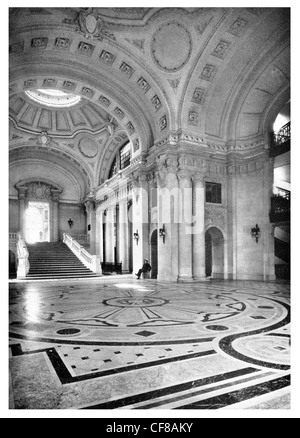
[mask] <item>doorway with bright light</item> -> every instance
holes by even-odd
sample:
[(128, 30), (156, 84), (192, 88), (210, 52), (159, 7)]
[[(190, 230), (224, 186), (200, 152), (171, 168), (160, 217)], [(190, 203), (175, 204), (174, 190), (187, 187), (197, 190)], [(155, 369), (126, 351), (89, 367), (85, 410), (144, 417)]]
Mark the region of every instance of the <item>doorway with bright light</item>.
[(25, 239), (27, 243), (46, 242), (50, 242), (50, 220), (49, 203), (45, 202), (29, 202), (25, 217)]

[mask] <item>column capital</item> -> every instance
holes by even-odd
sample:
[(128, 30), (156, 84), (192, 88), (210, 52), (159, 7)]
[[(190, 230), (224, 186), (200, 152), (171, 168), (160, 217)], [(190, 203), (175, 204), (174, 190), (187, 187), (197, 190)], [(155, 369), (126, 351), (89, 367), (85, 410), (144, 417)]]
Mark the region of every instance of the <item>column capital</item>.
[(87, 200), (85, 203), (86, 209), (88, 213), (90, 213), (95, 210), (95, 201), (90, 199), (91, 200)]
[(183, 179), (191, 180), (191, 176), (192, 176), (191, 172), (187, 169), (182, 169), (177, 172), (177, 176), (179, 180), (185, 180)]
[(21, 187), (18, 187), (18, 199), (20, 200), (24, 200), (26, 197), (27, 191), (27, 187), (23, 186), (19, 186)]
[(195, 172), (192, 176), (192, 180), (195, 186), (196, 185), (203, 187), (204, 185), (204, 177), (205, 177), (203, 173), (199, 172)]

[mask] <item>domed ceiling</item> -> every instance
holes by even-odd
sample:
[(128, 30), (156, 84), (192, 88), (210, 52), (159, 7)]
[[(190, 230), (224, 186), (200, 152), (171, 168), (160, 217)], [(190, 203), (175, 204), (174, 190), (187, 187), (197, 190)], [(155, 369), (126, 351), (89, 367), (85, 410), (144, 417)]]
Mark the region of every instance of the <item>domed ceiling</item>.
[[(9, 112), (11, 124), (10, 148), (30, 146), (34, 144), (47, 145), (75, 156), (89, 169), (96, 187), (100, 180), (99, 174), (121, 143), (130, 139), (134, 158), (162, 144), (169, 133), (188, 132), (197, 144), (210, 143), (218, 153), (226, 153), (230, 142), (238, 142), (242, 147), (266, 132), (271, 119), (289, 99), (290, 73), (290, 8), (209, 8), (10, 8), (10, 87)], [(54, 93), (69, 93), (81, 99), (69, 106), (54, 105)], [(40, 93), (45, 97), (50, 90), (52, 105), (46, 101), (38, 102)]]

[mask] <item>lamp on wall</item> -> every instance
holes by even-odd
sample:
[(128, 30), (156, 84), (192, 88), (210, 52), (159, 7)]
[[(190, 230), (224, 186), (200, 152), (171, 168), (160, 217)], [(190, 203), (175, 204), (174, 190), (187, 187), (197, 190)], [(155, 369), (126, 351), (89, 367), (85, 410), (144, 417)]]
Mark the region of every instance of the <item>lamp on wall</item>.
[(163, 243), (165, 243), (166, 232), (165, 229), (165, 225), (163, 225), (162, 228), (159, 229), (159, 236), (163, 238)]
[(133, 232), (133, 236), (137, 243), (138, 244), (139, 237), (138, 230), (134, 233)]
[(256, 224), (256, 226), (252, 228), (251, 229), (251, 235), (254, 239), (255, 238), (257, 244), (258, 242), (258, 240), (260, 236), (260, 227), (259, 229), (258, 224)]
[(73, 221), (70, 217), (68, 221), (69, 227), (71, 229), (73, 225)]

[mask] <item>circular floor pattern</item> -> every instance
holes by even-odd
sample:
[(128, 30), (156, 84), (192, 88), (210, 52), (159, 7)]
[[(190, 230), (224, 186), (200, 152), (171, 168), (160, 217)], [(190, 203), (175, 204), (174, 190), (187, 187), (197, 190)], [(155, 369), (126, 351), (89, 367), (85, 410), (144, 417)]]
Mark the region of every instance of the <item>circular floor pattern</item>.
[(155, 282), (139, 283), (133, 281), (126, 284), (121, 282), (114, 284), (98, 284), (92, 283), (69, 286), (54, 286), (43, 289), (36, 285), (29, 286), (19, 294), (12, 296), (10, 320), (10, 332), (12, 336), (63, 344), (73, 342), (70, 330), (76, 332), (76, 343), (99, 344), (104, 343), (130, 345), (142, 343), (152, 345), (172, 343), (197, 342), (212, 340), (217, 336), (222, 337), (249, 333), (255, 330), (259, 333), (280, 324), (287, 316), (286, 306), (279, 301), (272, 299), (272, 292), (260, 289), (247, 292), (237, 287), (232, 293), (230, 287), (215, 287), (197, 284), (191, 285), (168, 285)]

